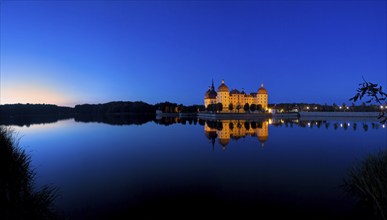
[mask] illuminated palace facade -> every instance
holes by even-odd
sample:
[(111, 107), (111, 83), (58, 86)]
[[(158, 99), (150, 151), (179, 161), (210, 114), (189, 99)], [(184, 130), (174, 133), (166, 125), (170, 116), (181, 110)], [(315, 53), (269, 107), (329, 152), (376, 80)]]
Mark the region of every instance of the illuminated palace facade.
[(236, 88), (230, 91), (228, 87), (223, 80), (221, 84), (215, 92), (215, 89), (213, 81), (211, 85), (205, 94), (204, 103), (206, 109), (208, 105), (213, 104), (221, 103), (223, 108), (222, 112), (230, 112), (229, 107), (231, 103), (232, 105), (233, 112), (238, 112), (243, 111), (243, 106), (247, 103), (250, 105), (254, 104), (261, 105), (263, 111), (268, 110), (268, 94), (262, 83), (257, 92), (253, 92), (249, 94), (245, 93), (243, 89), (239, 92)]

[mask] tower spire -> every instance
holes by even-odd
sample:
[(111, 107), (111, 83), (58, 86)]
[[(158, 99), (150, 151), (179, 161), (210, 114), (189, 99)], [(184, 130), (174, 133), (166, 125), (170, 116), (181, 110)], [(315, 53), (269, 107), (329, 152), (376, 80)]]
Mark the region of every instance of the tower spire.
[(211, 87), (214, 91), (214, 81), (212, 77), (212, 87)]

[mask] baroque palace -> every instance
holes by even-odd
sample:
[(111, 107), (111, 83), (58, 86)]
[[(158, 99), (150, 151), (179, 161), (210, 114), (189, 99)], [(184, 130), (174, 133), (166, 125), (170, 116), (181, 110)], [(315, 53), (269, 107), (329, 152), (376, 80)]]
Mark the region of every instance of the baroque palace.
[(238, 112), (243, 109), (244, 105), (248, 103), (250, 107), (253, 104), (261, 106), (261, 109), (265, 111), (268, 110), (268, 95), (267, 91), (262, 84), (256, 93), (252, 92), (249, 94), (245, 93), (243, 89), (239, 92), (236, 88), (230, 91), (223, 79), (221, 84), (215, 92), (214, 84), (212, 80), (212, 87), (211, 85), (205, 94), (204, 103), (206, 109), (208, 105), (213, 104), (221, 103), (223, 108), (222, 112), (230, 112), (229, 108), (232, 109), (231, 112)]

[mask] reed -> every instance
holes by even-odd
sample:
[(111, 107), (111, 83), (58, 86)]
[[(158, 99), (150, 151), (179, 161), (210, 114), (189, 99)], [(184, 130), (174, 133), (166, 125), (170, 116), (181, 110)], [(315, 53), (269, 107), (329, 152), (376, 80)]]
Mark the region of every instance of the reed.
[(380, 151), (375, 154), (369, 154), (365, 159), (349, 169), (347, 177), (344, 182), (343, 186), (345, 190), (358, 199), (359, 203), (367, 207), (371, 207), (377, 219), (381, 219), (386, 220), (387, 214), (387, 151)]
[(0, 126), (0, 203), (2, 204), (0, 207), (0, 213), (1, 219), (59, 219), (52, 209), (57, 192), (56, 188), (49, 186), (45, 186), (38, 190), (34, 188), (34, 180), (36, 173), (30, 166), (31, 158), (25, 151), (19, 147), (19, 139), (11, 128)]

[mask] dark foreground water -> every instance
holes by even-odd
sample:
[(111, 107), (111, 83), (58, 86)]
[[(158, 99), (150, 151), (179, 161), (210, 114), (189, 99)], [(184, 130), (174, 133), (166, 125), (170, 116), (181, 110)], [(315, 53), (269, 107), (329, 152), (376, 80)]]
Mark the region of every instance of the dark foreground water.
[(46, 124), (31, 124), (27, 126), (13, 126), (21, 138), (20, 144), (32, 157), (32, 166), (37, 173), (36, 180), (37, 187), (49, 184), (58, 188), (58, 197), (55, 204), (59, 214), (68, 219), (111, 219), (116, 218), (149, 219), (149, 217), (173, 217), (181, 219), (215, 218), (235, 216), (239, 219), (272, 219), (278, 217), (304, 219), (372, 219), (372, 214), (359, 207), (354, 199), (340, 187), (347, 175), (348, 169), (371, 153), (387, 149), (387, 129), (375, 121), (345, 119), (345, 120), (306, 121), (295, 120), (291, 121), (277, 120), (247, 122), (240, 120), (213, 121), (170, 119), (150, 120), (103, 120), (99, 122), (69, 119)]

